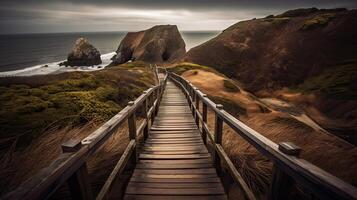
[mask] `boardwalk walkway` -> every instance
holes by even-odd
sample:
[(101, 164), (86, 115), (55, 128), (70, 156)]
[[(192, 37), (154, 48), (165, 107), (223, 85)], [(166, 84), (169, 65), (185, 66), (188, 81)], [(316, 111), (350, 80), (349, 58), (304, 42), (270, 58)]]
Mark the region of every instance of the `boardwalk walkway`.
[(197, 127), (195, 123), (186, 99), (181, 90), (170, 81), (168, 81), (160, 106), (158, 114), (151, 128), (149, 136), (139, 153), (139, 160), (133, 174), (127, 187), (124, 199), (158, 199), (168, 199), (172, 200), (179, 199), (227, 199), (220, 180), (212, 163), (212, 159), (203, 142)]

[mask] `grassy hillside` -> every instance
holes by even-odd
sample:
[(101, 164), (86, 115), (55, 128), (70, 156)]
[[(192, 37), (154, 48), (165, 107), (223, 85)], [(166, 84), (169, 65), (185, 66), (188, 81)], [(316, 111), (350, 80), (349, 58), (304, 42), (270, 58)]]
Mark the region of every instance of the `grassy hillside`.
[(231, 26), (214, 38), (200, 45), (189, 50), (185, 56), (184, 61), (212, 67), (229, 77), (232, 77), (240, 81), (246, 89), (252, 92), (257, 92), (261, 90), (273, 90), (280, 89), (284, 87), (294, 87), (315, 76), (321, 73), (331, 66), (335, 66), (339, 63), (349, 60), (357, 60), (356, 52), (357, 48), (356, 43), (357, 26), (356, 22), (357, 10), (335, 9), (321, 9), (311, 8), (309, 9), (301, 9), (291, 10), (276, 16), (271, 15), (264, 18), (248, 20), (239, 22)]
[(100, 71), (90, 72), (76, 72), (54, 75), (27, 77), (0, 78), (0, 107), (2, 108), (0, 112), (0, 139), (10, 138), (17, 138), (18, 142), (17, 146), (21, 146), (27, 143), (48, 129), (54, 127), (76, 126), (94, 120), (101, 122), (109, 119), (122, 109), (126, 105), (128, 101), (132, 100), (139, 96), (142, 92), (154, 84), (153, 75), (146, 64), (136, 62), (107, 68)]
[(357, 99), (357, 61), (354, 61), (342, 64), (328, 68), (322, 72), (322, 73), (308, 79), (298, 86), (297, 89), (300, 91), (307, 93), (317, 92), (329, 98), (344, 100), (352, 100)]

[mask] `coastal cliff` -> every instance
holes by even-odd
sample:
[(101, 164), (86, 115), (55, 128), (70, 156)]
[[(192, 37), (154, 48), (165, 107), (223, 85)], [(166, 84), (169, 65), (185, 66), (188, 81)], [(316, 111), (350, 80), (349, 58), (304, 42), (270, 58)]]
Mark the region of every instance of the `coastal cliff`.
[(129, 32), (121, 42), (116, 52), (118, 54), (112, 58), (114, 64), (119, 64), (124, 63), (130, 60), (133, 61), (143, 61), (151, 63), (158, 63), (171, 62), (179, 60), (186, 53), (185, 44), (178, 29), (176, 25), (159, 25), (151, 28), (147, 30), (136, 32)]

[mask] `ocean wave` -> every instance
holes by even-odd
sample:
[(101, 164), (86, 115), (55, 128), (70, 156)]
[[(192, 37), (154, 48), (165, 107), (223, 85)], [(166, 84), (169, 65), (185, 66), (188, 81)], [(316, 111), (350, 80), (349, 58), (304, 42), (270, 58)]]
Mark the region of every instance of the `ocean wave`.
[(43, 75), (47, 74), (60, 73), (74, 71), (94, 71), (103, 69), (111, 63), (111, 59), (115, 54), (115, 52), (105, 54), (101, 55), (102, 64), (91, 66), (77, 66), (71, 67), (59, 66), (59, 63), (63, 62), (64, 60), (61, 61), (48, 63), (37, 65), (23, 69), (10, 71), (0, 72), (0, 77), (24, 76)]

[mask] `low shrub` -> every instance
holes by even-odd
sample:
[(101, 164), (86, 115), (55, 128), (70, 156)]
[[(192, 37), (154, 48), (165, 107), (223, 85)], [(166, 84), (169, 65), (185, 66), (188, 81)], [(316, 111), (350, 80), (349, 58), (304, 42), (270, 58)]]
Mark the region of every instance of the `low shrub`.
[(223, 80), (223, 85), (226, 91), (229, 92), (238, 92), (241, 90), (230, 80), (227, 79)]
[(325, 14), (320, 14), (310, 19), (306, 20), (300, 29), (301, 30), (311, 30), (319, 27), (323, 27), (327, 25), (335, 16), (335, 13), (323, 13)]

